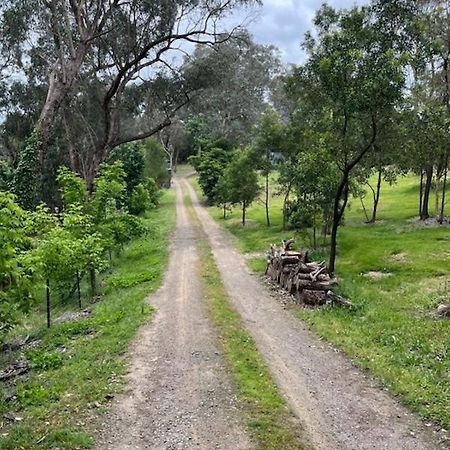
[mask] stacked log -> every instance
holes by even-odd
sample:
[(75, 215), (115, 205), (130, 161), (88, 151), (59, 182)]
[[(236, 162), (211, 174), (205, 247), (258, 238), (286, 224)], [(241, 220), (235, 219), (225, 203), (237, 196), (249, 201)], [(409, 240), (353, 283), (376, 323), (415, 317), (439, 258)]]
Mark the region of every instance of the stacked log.
[(331, 276), (324, 262), (308, 262), (308, 252), (298, 252), (291, 249), (294, 240), (283, 240), (281, 246), (272, 245), (267, 255), (268, 255), (266, 274), (270, 279), (277, 283), (284, 289), (294, 296), (299, 303), (303, 303), (309, 305), (322, 305), (329, 302), (336, 302), (341, 303), (347, 301), (332, 292), (332, 288), (339, 283), (337, 279)]
[(450, 319), (450, 305), (446, 305), (442, 304), (438, 306), (437, 311), (440, 316), (445, 317), (449, 317)]

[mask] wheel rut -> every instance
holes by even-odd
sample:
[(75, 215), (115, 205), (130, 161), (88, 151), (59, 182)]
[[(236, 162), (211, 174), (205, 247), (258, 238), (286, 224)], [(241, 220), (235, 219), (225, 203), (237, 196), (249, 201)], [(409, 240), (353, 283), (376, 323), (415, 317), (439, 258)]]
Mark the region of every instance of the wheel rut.
[(304, 424), (311, 441), (317, 449), (330, 450), (424, 450), (450, 449), (449, 443), (436, 433), (425, 427), (423, 423), (361, 371), (353, 366), (349, 360), (308, 330), (304, 323), (296, 318), (273, 299), (265, 286), (249, 273), (244, 257), (233, 248), (229, 233), (219, 227), (200, 204), (197, 195), (187, 180), (180, 180), (191, 197), (195, 211), (210, 243), (213, 254), (232, 304), (242, 317), (243, 322), (253, 337), (261, 355), (267, 364), (278, 386), (293, 410)]
[(171, 248), (168, 268), (163, 286), (147, 300), (157, 309), (151, 322), (141, 328), (130, 351), (129, 373), (127, 377), (127, 392), (116, 399), (111, 410), (104, 418), (96, 446), (97, 450), (160, 449), (253, 449), (254, 445), (244, 429), (237, 402), (223, 359), (216, 344), (217, 338), (215, 331), (208, 318), (198, 271), (197, 233), (188, 216), (179, 184), (175, 181), (177, 216), (177, 225)]

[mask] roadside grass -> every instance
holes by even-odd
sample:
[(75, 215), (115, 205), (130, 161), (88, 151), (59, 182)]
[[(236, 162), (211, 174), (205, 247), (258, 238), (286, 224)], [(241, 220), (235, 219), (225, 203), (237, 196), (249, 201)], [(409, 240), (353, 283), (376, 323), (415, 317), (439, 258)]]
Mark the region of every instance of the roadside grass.
[(149, 232), (147, 236), (136, 240), (127, 247), (121, 255), (113, 260), (113, 271), (103, 281), (104, 288), (102, 297), (98, 303), (91, 305), (92, 313), (88, 318), (53, 325), (50, 329), (35, 330), (34, 336), (42, 341), (38, 348), (24, 351), (33, 368), (28, 376), (16, 378), (15, 383), (1, 383), (0, 388), (0, 450), (30, 449), (91, 449), (99, 415), (107, 409), (109, 400), (123, 389), (123, 376), (126, 372), (126, 351), (139, 326), (148, 320), (152, 313), (152, 308), (144, 302), (145, 298), (160, 285), (167, 262), (167, 241), (175, 219), (174, 193), (168, 190), (162, 198), (160, 207), (149, 212), (145, 219)]
[[(360, 367), (367, 369), (386, 387), (425, 419), (434, 421), (445, 429), (450, 430), (450, 321), (438, 318), (435, 312), (437, 304), (450, 302), (450, 230), (448, 225), (433, 227), (421, 226), (414, 220), (418, 209), (418, 179), (413, 176), (406, 176), (393, 186), (383, 185), (377, 224), (369, 225), (364, 223), (364, 214), (359, 200), (353, 198), (345, 217), (345, 225), (339, 229), (337, 271), (340, 280), (339, 292), (361, 306), (355, 311), (346, 311), (339, 308), (299, 309), (294, 313), (309, 324), (310, 328), (345, 352)], [(266, 251), (271, 243), (279, 243), (282, 238), (295, 237), (298, 247), (308, 247), (310, 243), (306, 236), (281, 229), (281, 199), (275, 196), (271, 200), (271, 219), (274, 226), (266, 227), (264, 207), (256, 202), (248, 211), (249, 224), (244, 229), (240, 224), (240, 211), (234, 211), (228, 220), (223, 220), (219, 208), (209, 208), (210, 214), (236, 237), (239, 248), (245, 253), (258, 253)], [(264, 257), (249, 259), (249, 266), (254, 271), (263, 272), (265, 268)], [(311, 254), (318, 259), (327, 259), (327, 251), (325, 247)], [(370, 278), (369, 271), (380, 272), (380, 278)], [(368, 195), (366, 208), (372, 208)], [(198, 192), (198, 184), (192, 181)]]
[[(200, 252), (200, 274), (209, 311), (214, 323), (218, 330), (221, 347), (237, 391), (238, 397), (244, 408), (244, 413), (247, 418), (247, 427), (252, 437), (258, 444), (258, 448), (264, 450), (306, 450), (312, 448), (307, 442), (300, 425), (293, 416), (280, 394), (257, 350), (255, 343), (243, 326), (239, 315), (231, 306), (218, 269), (213, 257), (210, 247), (206, 238), (198, 241)], [(200, 229), (200, 225), (193, 209), (190, 195), (184, 195), (184, 202), (193, 221)]]

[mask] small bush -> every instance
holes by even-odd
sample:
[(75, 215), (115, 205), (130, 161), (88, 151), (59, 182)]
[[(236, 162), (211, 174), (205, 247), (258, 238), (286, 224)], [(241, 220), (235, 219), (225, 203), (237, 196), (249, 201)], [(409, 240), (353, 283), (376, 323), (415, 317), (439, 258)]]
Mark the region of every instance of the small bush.
[(153, 178), (149, 177), (145, 179), (145, 189), (147, 190), (149, 197), (149, 201), (152, 207), (156, 206), (159, 204), (159, 200), (161, 195), (161, 191), (160, 191), (156, 182)]
[(131, 214), (138, 215), (143, 214), (146, 210), (150, 208), (151, 204), (150, 203), (150, 197), (149, 193), (143, 184), (138, 184), (134, 189), (131, 195), (130, 204), (129, 209)]
[(53, 327), (51, 331), (54, 335), (59, 336), (70, 337), (80, 335), (84, 335), (92, 333), (95, 329), (95, 325), (92, 320), (82, 320), (64, 323), (57, 326)]

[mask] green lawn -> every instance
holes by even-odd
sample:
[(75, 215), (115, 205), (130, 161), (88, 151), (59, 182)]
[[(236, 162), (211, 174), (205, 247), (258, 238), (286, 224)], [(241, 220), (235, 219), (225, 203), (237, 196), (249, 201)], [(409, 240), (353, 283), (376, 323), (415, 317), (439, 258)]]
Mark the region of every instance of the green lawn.
[(48, 330), (44, 328), (31, 330), (33, 335), (41, 340), (40, 348), (24, 351), (33, 368), (29, 374), (13, 383), (0, 384), (0, 449), (83, 449), (92, 447), (95, 428), (100, 414), (107, 406), (108, 400), (123, 388), (122, 377), (126, 370), (124, 355), (139, 326), (148, 320), (152, 310), (143, 300), (160, 285), (167, 261), (168, 236), (174, 224), (175, 215), (173, 190), (164, 194), (160, 207), (148, 213), (145, 220), (149, 231), (148, 235), (135, 241), (125, 249), (121, 256), (114, 259), (112, 272), (103, 279), (103, 294), (99, 302), (91, 306), (92, 314), (89, 318), (55, 325)]
[[(393, 186), (383, 185), (379, 209), (379, 223), (372, 225), (364, 224), (364, 215), (359, 199), (352, 199), (345, 218), (345, 225), (339, 231), (337, 273), (341, 280), (339, 291), (361, 307), (352, 312), (336, 308), (296, 311), (299, 317), (306, 321), (312, 329), (347, 353), (359, 366), (369, 369), (392, 393), (398, 394), (414, 411), (450, 430), (450, 321), (438, 318), (435, 313), (437, 304), (450, 301), (450, 226), (430, 228), (418, 226), (410, 219), (418, 214), (418, 179), (409, 175)], [(266, 251), (269, 244), (294, 235), (299, 245), (306, 246), (309, 240), (304, 235), (281, 231), (281, 197), (273, 197), (271, 211), (272, 227), (266, 228), (264, 207), (256, 202), (248, 212), (248, 225), (244, 229), (240, 224), (240, 212), (237, 208), (230, 218), (223, 221), (221, 209), (209, 208), (212, 216), (233, 233), (242, 251), (256, 255), (248, 261), (252, 270), (263, 271), (265, 266), (264, 258), (257, 254)], [(386, 276), (376, 280), (364, 275), (370, 271), (385, 272)], [(322, 250), (315, 253), (316, 258), (326, 259), (326, 252)], [(366, 208), (372, 207), (368, 197)]]

